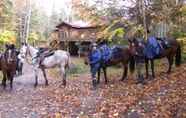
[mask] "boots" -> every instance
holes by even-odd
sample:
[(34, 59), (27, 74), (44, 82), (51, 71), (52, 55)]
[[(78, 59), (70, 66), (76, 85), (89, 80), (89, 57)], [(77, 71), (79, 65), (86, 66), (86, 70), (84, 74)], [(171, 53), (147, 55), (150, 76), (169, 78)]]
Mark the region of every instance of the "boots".
[(93, 79), (92, 81), (94, 91), (96, 88), (97, 83), (96, 79)]
[(144, 79), (143, 75), (140, 74), (138, 77), (137, 84), (140, 84), (138, 83), (144, 84)]

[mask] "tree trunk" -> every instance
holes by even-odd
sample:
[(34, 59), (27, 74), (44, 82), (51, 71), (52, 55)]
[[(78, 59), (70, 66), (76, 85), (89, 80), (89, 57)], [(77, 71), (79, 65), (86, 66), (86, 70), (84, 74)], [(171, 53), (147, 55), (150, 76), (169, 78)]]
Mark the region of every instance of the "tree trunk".
[(25, 41), (27, 44), (29, 35), (30, 25), (31, 11), (31, 0), (29, 0), (28, 7), (28, 15), (26, 16), (27, 20), (26, 18), (26, 23), (25, 36)]
[(146, 18), (146, 12), (145, 14), (146, 11), (145, 4), (144, 0), (140, 0), (140, 6), (142, 6), (138, 8), (142, 8), (141, 9), (143, 20), (144, 34), (144, 36), (145, 34), (144, 39), (147, 40), (147, 31)]

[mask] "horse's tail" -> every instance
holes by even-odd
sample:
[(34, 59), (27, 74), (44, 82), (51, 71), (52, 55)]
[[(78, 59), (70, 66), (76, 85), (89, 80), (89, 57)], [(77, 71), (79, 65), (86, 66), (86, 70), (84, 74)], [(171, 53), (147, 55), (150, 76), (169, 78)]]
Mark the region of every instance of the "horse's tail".
[(69, 69), (70, 67), (71, 61), (70, 57), (70, 53), (68, 52), (67, 51), (68, 60), (67, 61), (67, 65), (66, 65)]
[(135, 69), (135, 60), (134, 56), (132, 56), (129, 61), (129, 64), (130, 72), (133, 73)]
[(176, 52), (176, 57), (175, 64), (176, 66), (180, 66), (181, 62), (181, 45), (179, 44), (177, 49)]

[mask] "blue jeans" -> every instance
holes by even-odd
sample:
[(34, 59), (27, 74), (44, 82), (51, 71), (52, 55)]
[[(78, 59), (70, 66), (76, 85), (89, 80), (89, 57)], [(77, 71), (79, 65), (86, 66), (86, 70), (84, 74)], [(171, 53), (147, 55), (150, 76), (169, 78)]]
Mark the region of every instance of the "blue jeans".
[(92, 80), (93, 79), (97, 78), (96, 77), (96, 73), (97, 73), (99, 69), (101, 64), (99, 63), (94, 63), (96, 64), (92, 64), (90, 65), (91, 69), (90, 67), (91, 71), (90, 69), (91, 73)]

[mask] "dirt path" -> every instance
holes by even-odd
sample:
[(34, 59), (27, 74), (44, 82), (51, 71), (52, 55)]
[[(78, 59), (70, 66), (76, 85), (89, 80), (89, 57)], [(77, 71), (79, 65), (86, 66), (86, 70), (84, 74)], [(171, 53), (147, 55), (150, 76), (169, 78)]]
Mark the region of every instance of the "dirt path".
[(108, 85), (105, 85), (102, 81), (96, 91), (91, 90), (91, 83), (90, 79), (89, 74), (84, 74), (68, 79), (68, 83), (65, 89), (61, 84), (61, 79), (49, 77), (49, 86), (45, 87), (44, 83), (44, 79), (40, 71), (39, 78), (39, 86), (36, 88), (33, 87), (34, 83), (32, 67), (27, 64), (24, 68), (24, 75), (16, 78), (14, 82), (14, 89), (10, 92), (9, 87), (4, 91), (0, 85), (0, 118), (49, 118), (58, 118), (62, 117), (71, 118), (78, 118), (76, 117), (85, 118), (108, 118), (119, 117), (124, 118), (153, 117), (157, 118), (162, 117), (179, 117), (186, 116), (186, 106), (186, 90), (185, 86), (186, 80), (186, 70), (185, 65), (179, 68), (175, 69), (171, 75), (167, 76), (164, 74), (160, 75), (154, 80), (148, 82), (147, 85), (138, 85), (134, 84), (135, 80), (130, 78), (124, 82), (118, 82), (119, 75), (114, 75), (109, 77), (110, 80)]
[(77, 79), (69, 80), (68, 79), (68, 84), (66, 88), (64, 88), (61, 84), (60, 78), (54, 78), (48, 77), (49, 79), (49, 86), (45, 87), (44, 83), (45, 83), (44, 79), (40, 71), (39, 76), (39, 86), (36, 88), (33, 87), (34, 83), (34, 76), (32, 68), (30, 65), (25, 65), (23, 70), (25, 75), (18, 77), (17, 76), (14, 80), (14, 87), (12, 91), (9, 90), (9, 83), (6, 90), (3, 90), (1, 85), (0, 90), (0, 118), (20, 118), (24, 117), (33, 118), (38, 118), (48, 116), (54, 116), (59, 113), (62, 113), (63, 116), (70, 117), (76, 117), (85, 113), (83, 112), (87, 112), (91, 111), (91, 112), (87, 114), (94, 114), (95, 111), (94, 108), (99, 102), (102, 98), (98, 95), (100, 95), (99, 91), (91, 91), (90, 88), (89, 75), (87, 74), (83, 75)]

